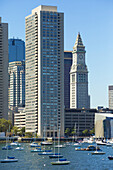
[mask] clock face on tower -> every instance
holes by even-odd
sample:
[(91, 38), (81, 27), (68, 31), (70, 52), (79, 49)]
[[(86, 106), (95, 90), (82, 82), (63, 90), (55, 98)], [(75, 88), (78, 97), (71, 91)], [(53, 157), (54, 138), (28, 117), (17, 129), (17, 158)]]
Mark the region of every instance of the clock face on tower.
[(79, 56), (78, 56), (80, 60), (82, 60), (84, 55), (83, 54), (79, 54)]

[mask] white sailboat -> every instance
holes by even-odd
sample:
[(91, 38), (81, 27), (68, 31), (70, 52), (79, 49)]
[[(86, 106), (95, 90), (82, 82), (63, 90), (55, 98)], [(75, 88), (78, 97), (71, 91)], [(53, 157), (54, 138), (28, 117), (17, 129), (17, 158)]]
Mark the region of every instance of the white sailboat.
[(31, 148), (32, 147), (39, 147), (41, 146), (37, 144), (39, 143), (36, 143), (35, 139), (36, 141), (36, 130), (34, 133), (34, 142), (33, 142), (29, 144)]
[(90, 153), (93, 155), (101, 155), (105, 154), (105, 152), (99, 151), (97, 149), (97, 144), (96, 147), (96, 151)]
[[(0, 160), (1, 163), (5, 163), (18, 162), (18, 159), (15, 159), (15, 157), (9, 157), (8, 154), (8, 148), (7, 146), (6, 159), (4, 159)], [(7, 145), (7, 136), (6, 138), (6, 147)], [(9, 136), (8, 137), (9, 139)]]
[[(58, 161), (51, 162), (52, 165), (65, 165), (70, 163), (70, 161), (65, 160), (67, 159), (61, 158), (60, 160), (59, 156), (59, 152), (60, 148), (58, 146)], [(59, 136), (58, 141), (58, 145), (60, 145), (60, 128), (59, 130)]]
[[(42, 152), (37, 154), (40, 155), (53, 155), (52, 150), (45, 150)], [(43, 145), (44, 143), (44, 150), (45, 148), (46, 143), (45, 138), (45, 126), (44, 129), (44, 140)], [(42, 146), (42, 143), (41, 144)]]
[[(49, 158), (59, 158), (57, 157), (62, 158), (64, 156), (59, 154), (61, 153), (56, 153), (55, 150), (55, 146), (56, 148), (55, 143), (55, 127), (54, 130), (54, 154), (49, 156)], [(57, 144), (57, 146), (58, 146), (58, 145)]]

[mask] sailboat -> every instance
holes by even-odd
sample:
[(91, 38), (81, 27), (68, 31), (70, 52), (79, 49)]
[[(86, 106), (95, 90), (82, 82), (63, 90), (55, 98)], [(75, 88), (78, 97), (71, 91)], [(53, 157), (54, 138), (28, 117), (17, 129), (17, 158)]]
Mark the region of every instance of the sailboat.
[[(8, 148), (7, 146), (6, 159), (4, 159), (0, 160), (1, 163), (7, 163), (14, 162), (18, 162), (18, 159), (15, 159), (15, 157), (12, 157), (8, 156)], [(7, 145), (7, 136), (6, 138), (6, 147)], [(9, 136), (8, 137), (9, 139)]]
[(59, 154), (61, 153), (55, 153), (55, 128), (54, 130), (54, 154), (49, 156), (49, 158), (59, 158), (57, 157), (61, 158), (64, 156)]
[[(70, 163), (71, 162), (66, 160), (68, 159), (62, 158), (60, 160), (59, 156), (59, 152), (60, 148), (58, 146), (58, 161), (51, 162), (52, 165), (66, 165)], [(60, 138), (60, 130), (59, 128), (59, 133), (58, 144), (59, 146)]]
[(92, 155), (101, 155), (105, 154), (105, 152), (99, 151), (97, 151), (97, 144), (96, 147), (96, 151), (95, 152), (91, 152)]
[[(29, 144), (31, 148), (32, 147), (39, 147), (41, 146), (37, 144), (39, 143), (36, 143), (35, 141)], [(36, 133), (35, 131), (34, 140), (36, 139)]]
[[(52, 150), (45, 150), (42, 152), (37, 154), (40, 155), (53, 155)], [(46, 144), (45, 137), (45, 126), (44, 128), (44, 149)]]

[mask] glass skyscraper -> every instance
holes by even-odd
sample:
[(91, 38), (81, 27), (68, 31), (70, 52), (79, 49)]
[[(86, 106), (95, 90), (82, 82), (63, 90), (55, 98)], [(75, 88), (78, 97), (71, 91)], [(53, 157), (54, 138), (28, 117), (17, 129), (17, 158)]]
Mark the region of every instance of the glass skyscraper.
[(9, 53), (9, 62), (18, 61), (25, 61), (25, 42), (23, 40), (19, 39), (11, 38), (13, 39), (9, 39), (8, 41)]
[(42, 5), (32, 10), (32, 14), (26, 17), (26, 105), (25, 103), (26, 109), (26, 132), (37, 132), (39, 136), (43, 136), (44, 129), (46, 129), (46, 136), (54, 136), (54, 132), (57, 137), (58, 129), (60, 128), (62, 137), (64, 134), (64, 14), (57, 11), (57, 6), (44, 6)]

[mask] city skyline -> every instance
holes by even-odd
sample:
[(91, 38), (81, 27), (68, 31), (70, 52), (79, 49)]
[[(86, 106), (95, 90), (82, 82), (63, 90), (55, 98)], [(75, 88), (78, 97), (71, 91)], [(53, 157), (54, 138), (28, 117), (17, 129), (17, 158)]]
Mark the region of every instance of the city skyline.
[(113, 12), (112, 8), (113, 2), (110, 0), (106, 2), (101, 0), (99, 2), (95, 0), (95, 2), (91, 2), (88, 0), (84, 1), (82, 0), (79, 2), (72, 0), (70, 5), (71, 7), (71, 11), (69, 7), (68, 0), (59, 2), (61, 1), (58, 0), (54, 2), (50, 0), (46, 1), (42, 0), (40, 4), (40, 1), (30, 0), (26, 3), (21, 0), (19, 2), (4, 0), (0, 6), (0, 15), (2, 18), (2, 22), (5, 22), (9, 24), (9, 38), (13, 37), (25, 40), (25, 16), (29, 15), (31, 10), (42, 4), (45, 5), (57, 6), (58, 11), (64, 12), (64, 50), (72, 50), (78, 32), (80, 32), (84, 43), (86, 47), (86, 63), (89, 69), (89, 93), (91, 96), (91, 108), (93, 108), (101, 105), (108, 108), (108, 86), (113, 84), (111, 73), (113, 72), (112, 61), (113, 63), (113, 54), (112, 50), (113, 42)]

